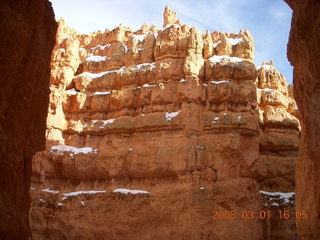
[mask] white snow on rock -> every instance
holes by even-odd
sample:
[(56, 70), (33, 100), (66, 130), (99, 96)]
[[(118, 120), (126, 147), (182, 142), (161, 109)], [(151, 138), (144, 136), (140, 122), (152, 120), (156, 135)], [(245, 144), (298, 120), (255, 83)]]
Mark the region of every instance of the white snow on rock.
[(141, 87), (155, 87), (157, 85), (153, 85), (145, 84)]
[(110, 91), (102, 92), (97, 92), (99, 91), (95, 92), (91, 95), (107, 95), (112, 93)]
[[(280, 200), (280, 199), (284, 201), (284, 203), (289, 203), (293, 201), (289, 199), (292, 198), (293, 198), (295, 194), (295, 192), (269, 192), (260, 190), (260, 193), (265, 195), (269, 197), (271, 201), (272, 200)], [(277, 205), (277, 206), (280, 204), (274, 202), (270, 205)]]
[(122, 45), (125, 53), (129, 52), (128, 51), (128, 49), (127, 44), (126, 46), (123, 42)]
[(56, 205), (60, 206), (63, 206), (63, 203), (60, 202)]
[(42, 192), (46, 192), (54, 194), (58, 194), (60, 191), (56, 190), (51, 190), (48, 188), (46, 189), (42, 189)]
[(122, 188), (118, 188), (120, 189), (116, 189), (112, 191), (116, 193), (129, 194), (127, 193), (134, 194), (150, 194), (150, 192), (142, 190), (134, 190)]
[[(88, 191), (78, 191), (74, 192), (64, 193), (63, 196), (66, 197), (75, 196), (85, 194), (96, 194), (105, 193), (106, 191), (107, 190), (98, 191), (90, 190)], [(63, 198), (65, 199), (67, 198)]]
[(142, 42), (144, 39), (146, 35), (146, 34), (139, 35), (133, 34), (132, 36), (138, 40), (140, 42)]
[(116, 120), (114, 119), (110, 119), (106, 120), (91, 120), (91, 124), (93, 125), (100, 122), (101, 123), (103, 124), (98, 128), (104, 128), (106, 125), (111, 124)]
[(162, 31), (167, 30), (165, 29), (172, 27), (170, 26), (175, 26), (176, 28), (180, 28), (180, 26), (176, 24), (170, 24), (168, 25), (162, 29)]
[(231, 62), (241, 62), (245, 59), (236, 57), (224, 56), (218, 56), (216, 55), (210, 58), (209, 59), (210, 62), (222, 62), (224, 60)]
[(269, 70), (273, 69), (274, 67), (272, 65), (268, 64), (264, 64), (262, 65), (257, 68), (258, 70), (262, 68)]
[(122, 67), (120, 69), (108, 71), (97, 73), (84, 72), (78, 75), (77, 76), (77, 77), (86, 76), (90, 77), (92, 79), (98, 78), (103, 76), (109, 74), (117, 72), (119, 72), (123, 71), (126, 66)]
[(154, 69), (155, 67), (155, 62), (151, 62), (153, 63), (144, 63), (137, 65), (131, 69), (134, 70), (139, 70), (144, 67), (147, 67), (147, 69)]
[(94, 47), (93, 47), (89, 50), (95, 50), (96, 48), (100, 48), (100, 50), (104, 50), (106, 47), (110, 47), (111, 45), (112, 44), (108, 44), (104, 45), (98, 45)]
[(211, 81), (212, 84), (216, 84), (229, 83), (229, 81), (228, 80), (224, 80), (222, 81)]
[(134, 66), (136, 67), (132, 67), (124, 66), (120, 68), (121, 69), (107, 71), (103, 72), (97, 73), (84, 72), (76, 76), (76, 77), (87, 76), (91, 78), (92, 79), (98, 78), (108, 74), (115, 73), (120, 73), (125, 71), (125, 69), (130, 70), (139, 70), (144, 67), (147, 67), (147, 69), (153, 69), (156, 67), (154, 62), (152, 63), (144, 63)]
[(181, 79), (180, 82), (181, 83), (187, 82), (187, 80), (183, 79)]
[(215, 117), (214, 119), (215, 121), (219, 120), (219, 117)]
[(73, 89), (66, 90), (66, 93), (69, 95), (76, 95), (78, 93), (75, 88), (71, 88)]
[(235, 45), (242, 41), (244, 39), (240, 38), (227, 38), (227, 39), (231, 45)]
[(102, 121), (104, 125), (111, 124), (116, 120), (114, 119), (109, 119), (107, 120), (102, 120)]
[(180, 110), (176, 112), (169, 112), (171, 113), (166, 112), (165, 115), (166, 120), (169, 121), (173, 119), (171, 118), (174, 118), (178, 116), (181, 110)]
[(221, 40), (218, 41), (212, 44), (214, 49), (215, 48), (221, 43), (221, 42)]
[(97, 62), (104, 61), (108, 58), (104, 56), (102, 56), (91, 55), (84, 60), (86, 61), (92, 61)]
[(97, 154), (97, 149), (94, 149), (90, 147), (78, 148), (70, 146), (64, 145), (58, 145), (56, 146), (52, 146), (50, 150), (50, 152), (56, 153), (60, 153), (69, 152), (72, 157), (73, 155), (74, 154), (86, 154), (90, 153)]

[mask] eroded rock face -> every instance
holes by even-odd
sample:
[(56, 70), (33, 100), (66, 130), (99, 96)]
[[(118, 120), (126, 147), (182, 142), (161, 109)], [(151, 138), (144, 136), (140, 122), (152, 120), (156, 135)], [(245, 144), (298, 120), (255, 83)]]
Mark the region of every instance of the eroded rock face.
[[(156, 239), (273, 239), (270, 221), (256, 218), (247, 221), (240, 218), (244, 210), (260, 212), (265, 207), (259, 189), (270, 191), (291, 191), (294, 185), (292, 178), (298, 141), (299, 122), (291, 113), (295, 106), (282, 75), (272, 67), (267, 71), (263, 65), (259, 70), (253, 62), (253, 41), (249, 31), (241, 30), (238, 34), (217, 32), (202, 34), (195, 28), (180, 24), (174, 13), (167, 7), (164, 14), (164, 28), (159, 30), (153, 26), (144, 25), (137, 31), (121, 26), (111, 31), (99, 32), (88, 35), (78, 35), (60, 20), (57, 41), (52, 58), (51, 88), (49, 110), (47, 121), (47, 151), (39, 152), (33, 162), (33, 208), (31, 216), (33, 236), (37, 239), (108, 239)], [(215, 211), (235, 211), (239, 219), (211, 219)], [(277, 173), (272, 176), (273, 163), (284, 159), (285, 163), (276, 167)], [(280, 153), (274, 156), (267, 152), (272, 149)], [(291, 143), (286, 143), (286, 137), (288, 132)], [(264, 170), (258, 169), (260, 164), (266, 165)]]
[(0, 38), (1, 47), (0, 54), (1, 83), (0, 94), (0, 153), (1, 159), (0, 174), (1, 178), (0, 201), (0, 239), (26, 239), (30, 236), (29, 217), (30, 198), (29, 194), (31, 171), (31, 160), (35, 152), (45, 149), (45, 134), (46, 126), (45, 122), (48, 104), (50, 69), (50, 57), (55, 41), (56, 24), (51, 4), (47, 1), (29, 1), (18, 0), (14, 1), (0, 1), (0, 25), (1, 29)]
[(290, 36), (288, 46), (288, 58), (294, 67), (294, 93), (301, 115), (301, 124), (302, 128), (299, 149), (299, 158), (296, 171), (296, 180), (297, 184), (296, 189), (297, 194), (296, 199), (297, 209), (307, 211), (309, 218), (297, 220), (297, 227), (299, 235), (303, 240), (320, 238), (320, 193), (318, 189), (320, 178), (320, 160), (319, 162), (320, 152), (319, 148), (320, 140), (320, 132), (319, 123), (320, 111), (319, 104), (320, 94), (318, 88), (320, 81), (320, 63), (319, 65), (320, 39), (320, 2), (315, 0), (297, 1), (285, 0), (293, 10), (293, 15)]

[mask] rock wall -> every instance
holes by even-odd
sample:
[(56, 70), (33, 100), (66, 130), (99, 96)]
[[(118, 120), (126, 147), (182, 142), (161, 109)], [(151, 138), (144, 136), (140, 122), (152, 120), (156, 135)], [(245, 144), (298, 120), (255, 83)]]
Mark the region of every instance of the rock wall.
[(46, 126), (45, 122), (48, 104), (48, 89), (50, 74), (50, 57), (55, 41), (56, 25), (52, 8), (48, 1), (25, 0), (15, 0), (11, 1), (0, 1), (0, 26), (1, 30), (0, 37), (1, 48), (0, 53), (0, 65), (1, 73), (0, 82), (1, 86), (0, 91), (0, 177), (0, 239), (26, 239), (30, 236), (29, 215), (30, 198), (29, 194), (31, 171), (31, 160), (35, 152), (45, 149), (45, 134)]
[(319, 123), (320, 111), (319, 104), (320, 94), (318, 88), (320, 81), (320, 63), (319, 65), (320, 42), (320, 2), (316, 0), (297, 1), (285, 0), (293, 10), (293, 15), (288, 46), (288, 58), (294, 67), (294, 93), (301, 115), (301, 124), (302, 128), (299, 148), (299, 158), (296, 171), (296, 180), (297, 184), (296, 189), (297, 194), (296, 199), (296, 204), (298, 209), (305, 210), (308, 214), (308, 218), (297, 220), (297, 227), (299, 235), (303, 240), (320, 238), (320, 194), (318, 187), (320, 180), (320, 163), (319, 159), (320, 155), (319, 147), (320, 143), (320, 130)]
[[(265, 208), (272, 212), (289, 211), (290, 216), (287, 220), (282, 219), (278, 216), (270, 219), (270, 231), (269, 235), (271, 239), (293, 240), (298, 239), (295, 226), (295, 216), (296, 214), (294, 201), (295, 177), (295, 171), (300, 130), (300, 126), (298, 118), (299, 113), (292, 95), (292, 85), (288, 85), (285, 80), (283, 75), (276, 70), (272, 62), (262, 64), (258, 69), (258, 77), (256, 82), (257, 90), (257, 97), (260, 127), (259, 132), (259, 157), (251, 169), (262, 190), (262, 194), (265, 198)], [(273, 192), (284, 193), (286, 194), (276, 194)]]
[[(258, 69), (253, 62), (254, 50), (253, 39), (248, 31), (242, 29), (239, 33), (207, 32), (203, 35), (196, 29), (180, 23), (174, 12), (166, 7), (164, 15), (164, 27), (159, 30), (154, 26), (143, 25), (140, 30), (135, 31), (121, 25), (111, 31), (97, 32), (87, 35), (79, 35), (60, 21), (57, 36), (57, 42), (52, 56), (49, 112), (47, 119), (47, 151), (39, 152), (33, 160), (32, 196), (33, 202), (31, 218), (33, 237), (39, 239), (142, 239), (191, 239), (277, 239), (273, 229), (277, 226), (268, 219), (259, 219), (258, 214), (264, 207), (265, 196), (258, 191), (263, 189), (266, 196), (274, 191), (289, 192), (294, 188), (293, 176), (299, 129), (299, 122), (293, 114), (295, 106), (282, 75), (270, 65), (264, 65)], [(241, 218), (243, 211), (255, 211), (255, 216), (248, 221)], [(226, 216), (232, 211), (238, 216), (234, 219)], [(215, 215), (215, 211), (220, 211), (220, 217)], [(273, 163), (282, 163), (275, 167)]]

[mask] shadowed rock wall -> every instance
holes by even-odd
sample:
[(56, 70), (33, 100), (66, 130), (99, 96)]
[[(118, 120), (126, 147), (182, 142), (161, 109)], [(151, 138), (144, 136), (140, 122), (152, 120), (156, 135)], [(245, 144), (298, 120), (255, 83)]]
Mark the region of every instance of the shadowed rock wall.
[(6, 1), (0, 0), (0, 7), (0, 73), (0, 151), (0, 239), (28, 239), (30, 234), (28, 213), (30, 202), (29, 191), (31, 172), (31, 159), (35, 152), (44, 149), (45, 143), (46, 116), (48, 104), (48, 87), (50, 75), (50, 59), (55, 40), (56, 25), (52, 8), (48, 1), (28, 0), (14, 0)]
[(299, 148), (299, 158), (296, 170), (296, 205), (297, 209), (306, 210), (309, 218), (305, 219), (297, 220), (297, 227), (298, 233), (303, 240), (316, 239), (320, 239), (320, 193), (319, 189), (320, 177), (320, 127), (319, 123), (320, 115), (320, 109), (319, 105), (320, 99), (320, 60), (320, 1), (316, 0), (295, 1), (291, 0), (285, 0), (293, 10), (293, 15), (288, 46), (288, 58), (294, 67), (294, 93), (301, 115), (301, 138)]

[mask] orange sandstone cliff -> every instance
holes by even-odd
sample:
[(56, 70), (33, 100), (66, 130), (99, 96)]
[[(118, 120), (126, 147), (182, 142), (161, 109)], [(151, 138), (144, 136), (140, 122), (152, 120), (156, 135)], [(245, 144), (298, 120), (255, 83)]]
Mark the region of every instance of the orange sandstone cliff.
[[(279, 209), (288, 208), (294, 210), (294, 171), (297, 153), (300, 127), (291, 88), (271, 63), (256, 67), (254, 63), (254, 43), (249, 31), (242, 30), (238, 33), (208, 32), (202, 34), (196, 28), (181, 24), (174, 12), (165, 8), (163, 28), (159, 30), (154, 26), (143, 25), (140, 30), (135, 31), (121, 25), (113, 30), (85, 35), (79, 35), (60, 21), (51, 63), (50, 97), (47, 121), (47, 150), (37, 153), (33, 160), (32, 201), (31, 217), (33, 237), (37, 239), (252, 239), (296, 239), (294, 220), (285, 222), (260, 217), (261, 210), (275, 212)], [(243, 216), (251, 211), (256, 213), (248, 220), (244, 220)], [(215, 211), (220, 211), (220, 215), (215, 216)]]
[(31, 173), (31, 163), (33, 155), (38, 151), (45, 149), (45, 143), (46, 119), (48, 104), (50, 69), (50, 56), (55, 43), (56, 24), (52, 8), (48, 1), (26, 0), (14, 0), (10, 1), (0, 1), (0, 70), (1, 74), (0, 79), (0, 192), (0, 239), (30, 239), (29, 214), (30, 198), (29, 194)]

